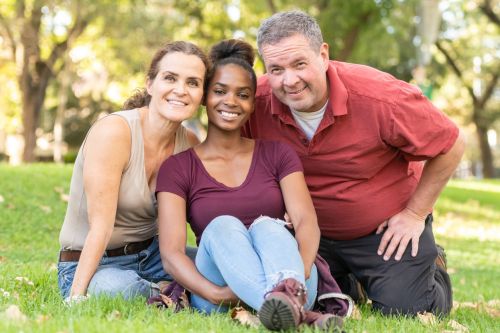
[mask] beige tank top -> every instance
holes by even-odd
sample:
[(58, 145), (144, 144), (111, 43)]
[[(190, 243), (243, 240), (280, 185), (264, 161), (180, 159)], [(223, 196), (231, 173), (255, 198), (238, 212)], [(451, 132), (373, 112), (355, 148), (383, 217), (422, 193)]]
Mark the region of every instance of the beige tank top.
[[(121, 179), (116, 216), (113, 232), (107, 247), (107, 250), (122, 247), (127, 243), (142, 241), (157, 235), (157, 205), (155, 195), (150, 190), (145, 172), (144, 149), (139, 109), (125, 111), (116, 112), (108, 116), (116, 115), (123, 117), (129, 125), (131, 132), (131, 152), (130, 159)], [(67, 250), (81, 250), (83, 246), (89, 230), (87, 203), (83, 183), (83, 169), (84, 159), (83, 152), (84, 140), (76, 159), (71, 180), (69, 200), (64, 222), (59, 237), (61, 248)], [(190, 148), (185, 127), (180, 126), (176, 134), (174, 150), (174, 154), (178, 153)]]

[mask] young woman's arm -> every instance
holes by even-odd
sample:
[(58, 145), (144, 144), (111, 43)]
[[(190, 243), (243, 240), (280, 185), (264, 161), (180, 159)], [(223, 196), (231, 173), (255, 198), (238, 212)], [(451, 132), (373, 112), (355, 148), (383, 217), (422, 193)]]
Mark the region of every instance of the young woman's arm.
[(126, 122), (121, 117), (111, 116), (101, 120), (94, 125), (87, 137), (84, 148), (83, 180), (86, 198), (89, 223), (89, 231), (84, 244), (69, 296), (85, 295), (91, 279), (107, 246), (113, 230), (116, 213), (119, 189), (122, 173), (126, 166), (130, 157), (131, 141), (130, 130)]
[(295, 237), (298, 243), (300, 253), (304, 263), (306, 280), (308, 278), (319, 247), (320, 231), (317, 223), (317, 219), (313, 204), (302, 172), (293, 172), (283, 178), (280, 182), (281, 191), (282, 191), (287, 212), (295, 231)]
[(214, 304), (229, 303), (234, 303), (238, 300), (235, 294), (231, 291), (229, 287), (221, 287), (214, 284), (201, 275), (192, 261), (185, 253), (186, 239), (186, 201), (178, 195), (167, 192), (160, 192), (157, 194), (158, 206), (159, 239), (161, 256), (164, 269), (178, 282), (187, 289)]

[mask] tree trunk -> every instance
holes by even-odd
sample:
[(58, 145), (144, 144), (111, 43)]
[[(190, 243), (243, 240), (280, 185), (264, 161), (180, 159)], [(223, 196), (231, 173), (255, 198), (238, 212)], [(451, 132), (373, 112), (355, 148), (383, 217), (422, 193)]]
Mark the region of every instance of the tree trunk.
[(64, 64), (60, 73), (60, 79), (61, 85), (59, 89), (58, 103), (54, 125), (53, 131), (54, 135), (54, 141), (53, 152), (54, 162), (59, 163), (63, 162), (63, 156), (62, 152), (64, 131), (64, 121), (66, 108), (69, 94), (68, 91), (70, 87), (70, 64), (71, 62), (67, 54), (64, 57)]
[(28, 89), (27, 91), (23, 91), (23, 101), (22, 105), (23, 123), (23, 135), (24, 141), (23, 162), (34, 162), (35, 160), (36, 134), (36, 130), (38, 122), (38, 113), (35, 109), (35, 101), (29, 97), (34, 94)]
[(23, 135), (25, 142), (23, 157), (23, 161), (28, 163), (36, 161), (35, 149), (36, 147), (36, 131), (39, 121), (40, 114), (43, 106), (46, 95), (46, 91), (49, 79), (53, 76), (49, 71), (44, 71), (39, 74), (39, 80), (34, 85), (30, 75), (23, 79), (20, 88), (22, 94), (23, 124)]
[(344, 43), (342, 48), (338, 54), (336, 55), (335, 59), (339, 61), (347, 61), (351, 55), (358, 41), (361, 30), (363, 23), (367, 22), (374, 13), (374, 9), (360, 14), (356, 21), (358, 21), (353, 26), (347, 33), (343, 38)]
[(481, 154), (482, 167), (483, 177), (486, 178), (495, 178), (495, 170), (493, 161), (493, 157), (491, 148), (489, 144), (487, 134), (488, 128), (476, 124), (476, 132), (480, 148)]

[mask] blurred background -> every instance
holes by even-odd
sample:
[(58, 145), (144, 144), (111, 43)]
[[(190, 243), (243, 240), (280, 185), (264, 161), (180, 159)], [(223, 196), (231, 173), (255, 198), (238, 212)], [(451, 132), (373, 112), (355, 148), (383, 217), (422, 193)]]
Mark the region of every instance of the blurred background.
[[(299, 8), (317, 18), (330, 49), (330, 59), (370, 65), (416, 85), (442, 110), (457, 122), (467, 135), (468, 148), (455, 176), (462, 178), (500, 178), (500, 88), (498, 82), (500, 71), (500, 0), (216, 0), (162, 0), (101, 0), (87, 1), (69, 0), (23, 1), (3, 0), (0, 4), (0, 161), (13, 164), (48, 161), (72, 163), (89, 127), (101, 116), (119, 110), (126, 98), (145, 84), (145, 73), (154, 52), (165, 42), (173, 40), (189, 40), (208, 50), (213, 43), (226, 38), (243, 38), (255, 46), (256, 31), (261, 20), (278, 11)], [(207, 118), (201, 109), (195, 118), (185, 123), (203, 138)], [(255, 67), (258, 74), (264, 73), (263, 63), (258, 59)]]

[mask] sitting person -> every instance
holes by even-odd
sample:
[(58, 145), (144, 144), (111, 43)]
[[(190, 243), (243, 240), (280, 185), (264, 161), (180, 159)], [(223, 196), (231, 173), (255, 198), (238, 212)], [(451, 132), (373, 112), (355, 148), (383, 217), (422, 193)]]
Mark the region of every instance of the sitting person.
[[(259, 312), (260, 321), (269, 329), (280, 330), (296, 326), (312, 317), (316, 319), (319, 315), (308, 311), (315, 303), (319, 276), (314, 261), (318, 250), (319, 234), (314, 208), (304, 179), (302, 166), (295, 152), (288, 146), (278, 142), (248, 139), (240, 136), (240, 130), (253, 111), (256, 86), (256, 75), (252, 68), (254, 57), (253, 49), (249, 44), (238, 40), (225, 40), (212, 47), (210, 56), (213, 66), (207, 75), (205, 101), (209, 123), (206, 140), (193, 148), (169, 158), (160, 168), (156, 190), (158, 200), (160, 252), (165, 269), (182, 285), (191, 292), (190, 305), (203, 312), (227, 311), (227, 305), (241, 301)], [(190, 223), (199, 245), (195, 264), (185, 255), (186, 237), (186, 219)], [(282, 221), (286, 210), (295, 230), (295, 237), (283, 226), (287, 223)], [(334, 322), (335, 315), (322, 315), (321, 322)]]
[[(77, 156), (72, 177), (68, 207), (60, 235), (61, 248), (58, 266), (58, 277), (61, 294), (69, 301), (81, 300), (87, 294), (121, 295), (125, 298), (141, 295), (148, 297), (159, 293), (158, 281), (171, 279), (162, 266), (158, 247), (156, 199), (154, 195), (158, 170), (162, 161), (171, 155), (183, 151), (199, 142), (194, 135), (183, 128), (181, 122), (193, 116), (201, 104), (208, 59), (200, 49), (191, 43), (177, 41), (166, 45), (154, 55), (147, 76), (147, 89), (140, 91), (125, 103), (125, 111), (116, 112), (98, 121), (90, 130)], [(187, 252), (194, 258), (195, 252), (191, 249)]]

